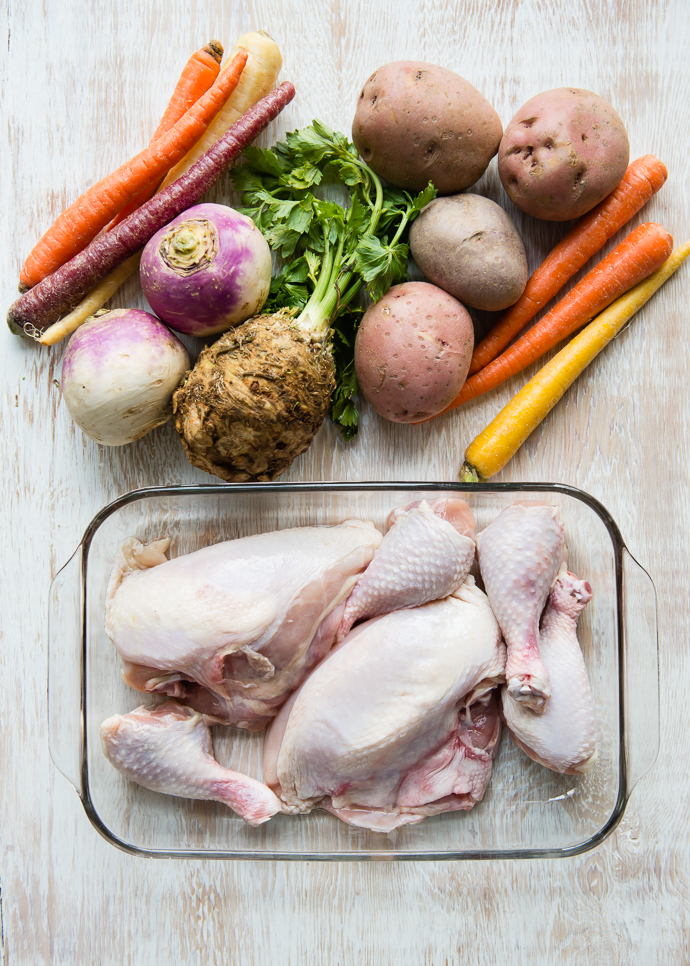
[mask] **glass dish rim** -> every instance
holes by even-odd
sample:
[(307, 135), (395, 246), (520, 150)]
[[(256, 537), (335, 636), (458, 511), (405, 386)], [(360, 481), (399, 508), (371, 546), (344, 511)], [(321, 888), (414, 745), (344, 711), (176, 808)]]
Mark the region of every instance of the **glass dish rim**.
[[(599, 500), (582, 490), (568, 484), (536, 482), (471, 483), (402, 481), (323, 482), (322, 481), (225, 484), (176, 484), (138, 488), (127, 492), (104, 506), (90, 521), (80, 543), (82, 603), (81, 614), (81, 649), (80, 715), (82, 744), (81, 753), (81, 789), (78, 793), (86, 814), (96, 831), (108, 842), (128, 854), (149, 858), (198, 860), (203, 859), (236, 859), (261, 861), (447, 861), (564, 858), (580, 855), (596, 847), (614, 831), (623, 816), (629, 796), (625, 748), (626, 718), (624, 678), (625, 642), (623, 611), (623, 552), (629, 552), (615, 520)], [(98, 529), (111, 515), (123, 507), (140, 500), (163, 496), (208, 495), (268, 492), (339, 492), (394, 491), (411, 490), (432, 492), (447, 491), (472, 493), (557, 492), (580, 501), (591, 508), (604, 524), (613, 544), (617, 629), (619, 738), (618, 791), (612, 812), (605, 824), (586, 840), (566, 848), (540, 848), (442, 851), (364, 850), (356, 852), (282, 852), (278, 850), (152, 849), (135, 845), (120, 838), (103, 822), (91, 798), (89, 783), (87, 717), (88, 700), (85, 671), (87, 658), (86, 592), (89, 548)]]

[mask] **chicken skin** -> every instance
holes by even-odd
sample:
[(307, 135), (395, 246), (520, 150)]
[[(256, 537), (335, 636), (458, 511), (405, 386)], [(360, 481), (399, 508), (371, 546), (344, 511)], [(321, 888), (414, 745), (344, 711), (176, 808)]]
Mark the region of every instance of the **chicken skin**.
[(101, 725), (101, 737), (104, 754), (113, 766), (127, 778), (149, 789), (160, 793), (192, 799), (219, 801), (227, 805), (248, 823), (257, 826), (267, 821), (282, 808), (274, 794), (261, 782), (222, 767), (213, 757), (211, 734), (200, 714), (173, 701), (169, 701), (155, 709), (139, 708), (125, 715), (113, 715)]
[(499, 629), (485, 596), (470, 576), (452, 596), (419, 607), (399, 610), (363, 623), (330, 653), (278, 715), (265, 740), (264, 778), (282, 799), (284, 810), (299, 814), (321, 805), (345, 821), (369, 829), (388, 831), (445, 811), (471, 808), (484, 794), (500, 732), (496, 703), (490, 701), (490, 693), (503, 678), (505, 655)]
[(568, 572), (558, 577), (551, 592), (542, 620), (540, 639), (540, 656), (550, 675), (551, 696), (542, 715), (535, 714), (503, 692), (503, 712), (511, 737), (532, 759), (559, 773), (576, 774), (589, 772), (596, 761), (596, 721), (592, 693), (576, 631), (578, 616), (592, 598), (592, 591), (588, 582)]
[(122, 546), (107, 591), (106, 632), (124, 660), (124, 681), (139, 690), (166, 694), (206, 715), (207, 720), (259, 731), (270, 721), (284, 701), (333, 645), (346, 599), (382, 540), (380, 532), (370, 524), (352, 519), (338, 526), (311, 526), (260, 534), (220, 543), (167, 561), (165, 555), (169, 541), (158, 541), (145, 547), (133, 537)]
[(539, 638), (539, 622), (547, 597), (564, 558), (563, 526), (557, 507), (537, 503), (513, 504), (505, 509), (476, 537), (480, 571), (491, 606), (501, 628), (507, 647), (506, 678), (508, 696), (537, 713), (542, 713), (551, 695), (548, 671), (540, 657)]
[(474, 520), (465, 500), (450, 498), (439, 498), (428, 503), (424, 500), (405, 508), (399, 508), (390, 515), (388, 530), (368, 567), (355, 586), (346, 603), (337, 639), (342, 640), (356, 622), (403, 608), (416, 606), (448, 596), (460, 587), (469, 572), (475, 555)]

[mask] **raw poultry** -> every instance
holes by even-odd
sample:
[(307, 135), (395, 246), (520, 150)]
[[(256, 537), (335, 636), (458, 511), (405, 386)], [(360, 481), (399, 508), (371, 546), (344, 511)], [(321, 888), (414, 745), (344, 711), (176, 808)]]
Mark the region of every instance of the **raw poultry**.
[(477, 548), (480, 571), (491, 606), (500, 626), (507, 648), (506, 677), (508, 695), (539, 714), (550, 697), (549, 674), (539, 654), (539, 622), (549, 592), (564, 557), (563, 525), (557, 507), (535, 502), (507, 506), (477, 538)]
[(464, 500), (440, 497), (429, 502), (422, 501), (394, 510), (389, 517), (389, 528), (371, 562), (355, 586), (345, 606), (337, 640), (343, 640), (355, 622), (406, 607), (416, 606), (448, 596), (461, 585), (469, 571), (475, 556), (474, 519)]
[[(586, 771), (596, 760), (596, 734), (592, 696), (575, 631), (577, 616), (592, 595), (588, 584), (564, 572), (553, 585), (564, 555), (563, 526), (555, 506), (519, 503), (503, 511), (477, 538), (481, 571), (489, 599), (468, 575), (474, 556), (474, 519), (464, 501), (445, 496), (394, 510), (384, 539), (372, 525), (353, 520), (334, 527), (308, 527), (243, 538), (166, 562), (167, 542), (144, 546), (134, 539), (123, 545), (108, 591), (108, 632), (125, 660), (125, 681), (173, 696), (205, 715), (168, 701), (166, 714), (141, 710), (104, 722), (103, 741), (106, 756), (126, 776), (160, 792), (208, 798), (209, 767), (221, 768), (211, 757), (207, 722), (232, 723), (255, 730), (273, 720), (264, 744), (264, 785), (229, 770), (238, 807), (227, 797), (221, 798), (254, 825), (280, 810), (298, 814), (322, 806), (350, 824), (386, 832), (443, 812), (471, 808), (485, 794), (500, 736), (499, 703), (516, 744), (547, 767), (570, 773)], [(176, 756), (172, 751), (180, 727), (194, 732), (194, 755)], [(269, 800), (257, 795), (257, 785), (271, 793)]]
[(132, 538), (120, 550), (107, 592), (106, 631), (125, 662), (124, 679), (138, 690), (165, 694), (204, 713), (209, 720), (255, 730), (265, 727), (283, 702), (333, 644), (346, 599), (380, 543), (382, 534), (370, 524), (352, 519), (337, 526), (300, 527), (229, 540), (167, 561), (164, 555), (165, 543), (147, 547)]
[(348, 629), (356, 619), (447, 596), (462, 583), (471, 565), (475, 546), (471, 536), (473, 520), (464, 501), (442, 498), (395, 513), (385, 538), (372, 524), (352, 519), (336, 526), (294, 528), (227, 541), (168, 561), (164, 555), (170, 541), (157, 541), (147, 546), (132, 538), (122, 546), (107, 591), (106, 631), (123, 658), (125, 681), (138, 690), (165, 694), (204, 713), (209, 720), (259, 731), (269, 722), (283, 702), (330, 649), (345, 621)]
[(354, 630), (313, 673), (277, 717), (265, 742), (264, 779), (279, 795), (288, 812), (304, 812), (321, 805), (352, 825), (388, 831), (445, 811), (471, 808), (483, 795), (491, 773), (491, 762), (500, 732), (497, 706), (490, 703), (491, 692), (502, 679), (505, 655), (498, 626), (483, 593), (469, 576), (459, 590), (445, 599), (372, 619)]
[(214, 759), (210, 729), (203, 723), (202, 715), (173, 701), (168, 701), (154, 709), (138, 708), (125, 715), (114, 715), (101, 724), (101, 740), (107, 758), (124, 776), (153, 791), (187, 798), (218, 801), (227, 805), (251, 825), (260, 825), (281, 809), (280, 802), (262, 782), (224, 768)]
[(549, 673), (551, 696), (542, 714), (536, 715), (525, 705), (513, 700), (505, 687), (502, 692), (502, 706), (506, 724), (512, 738), (532, 759), (557, 772), (571, 774), (587, 773), (596, 762), (596, 722), (593, 697), (576, 631), (577, 618), (593, 596), (589, 583), (567, 571), (558, 576), (551, 591), (541, 623), (539, 646), (541, 658)]

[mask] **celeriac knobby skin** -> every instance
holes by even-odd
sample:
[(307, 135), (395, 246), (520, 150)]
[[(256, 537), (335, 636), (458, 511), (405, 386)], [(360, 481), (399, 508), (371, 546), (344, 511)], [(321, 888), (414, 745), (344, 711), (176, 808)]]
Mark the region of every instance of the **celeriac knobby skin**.
[(286, 812), (307, 812), (320, 805), (352, 824), (385, 832), (442, 812), (470, 808), (483, 797), (500, 731), (497, 707), (489, 702), (489, 694), (503, 678), (505, 646), (485, 595), (469, 576), (454, 596), (376, 618), (357, 627), (312, 674), (274, 722), (265, 743), (264, 780), (280, 795)]
[(477, 537), (477, 550), (481, 574), (491, 606), (503, 633), (507, 647), (506, 677), (508, 695), (539, 714), (550, 697), (549, 674), (540, 657), (539, 644), (539, 622), (547, 597), (564, 558), (564, 544), (563, 525), (557, 508), (546, 504), (525, 502), (507, 507)]
[(205, 714), (210, 720), (258, 731), (266, 725), (286, 698), (333, 645), (345, 602), (357, 579), (369, 563), (382, 538), (380, 532), (370, 524), (352, 520), (339, 525), (294, 528), (227, 541), (165, 561), (166, 543), (156, 542), (148, 548), (132, 537), (120, 549), (107, 591), (106, 632), (125, 661), (125, 681), (140, 690), (167, 694)]
[(343, 640), (356, 622), (406, 607), (412, 607), (445, 597), (457, 590), (465, 579), (474, 560), (475, 544), (472, 538), (474, 520), (465, 500), (443, 498), (423, 502), (395, 510), (391, 515), (391, 525), (373, 559), (355, 586), (346, 604), (337, 637), (338, 641)]
[(127, 778), (155, 792), (192, 799), (219, 801), (227, 805), (248, 823), (255, 826), (267, 821), (282, 808), (274, 794), (261, 782), (222, 767), (213, 756), (211, 733), (200, 714), (173, 701), (168, 701), (155, 709), (139, 708), (125, 715), (114, 715), (101, 724), (101, 738), (104, 754), (113, 766)]
[(596, 741), (596, 721), (593, 698), (581, 648), (577, 639), (576, 628), (578, 617), (592, 597), (591, 587), (586, 580), (580, 580), (572, 573), (566, 572), (558, 576), (552, 590), (542, 619), (539, 646), (541, 658), (549, 673), (551, 696), (542, 714), (538, 715), (513, 700), (504, 689), (502, 699), (504, 717), (512, 738), (532, 759), (557, 772), (569, 774), (587, 773), (597, 760)]

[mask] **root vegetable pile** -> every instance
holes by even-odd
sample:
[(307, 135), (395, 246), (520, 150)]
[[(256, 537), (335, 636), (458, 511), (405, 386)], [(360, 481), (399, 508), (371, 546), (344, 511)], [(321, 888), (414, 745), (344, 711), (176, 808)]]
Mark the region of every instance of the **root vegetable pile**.
[[(190, 336), (222, 336), (202, 350), (197, 363), (159, 402), (167, 416), (170, 411), (190, 463), (229, 482), (272, 481), (307, 449), (328, 413), (348, 441), (358, 430), (357, 391), (383, 418), (400, 423), (422, 424), (500, 386), (587, 324), (592, 323), (527, 385), (471, 445), (461, 476), (486, 478), (502, 467), (591, 359), (642, 303), (635, 293), (650, 291), (669, 268), (673, 240), (665, 228), (652, 222), (637, 227), (524, 334), (520, 331), (663, 185), (668, 173), (662, 161), (648, 154), (628, 165), (629, 141), (622, 119), (599, 95), (575, 87), (537, 93), (519, 110), (504, 132), (495, 110), (470, 83), (443, 67), (410, 60), (384, 65), (372, 74), (359, 94), (352, 130), (353, 143), (317, 120), (264, 151), (251, 143), (295, 96), (291, 82), (275, 87), (283, 58), (268, 33), (244, 33), (221, 68), (222, 44), (213, 40), (190, 57), (148, 147), (72, 203), (37, 243), (20, 272), (22, 296), (9, 308), (7, 323), (13, 332), (53, 346), (94, 316), (138, 267), (144, 295), (163, 323)], [(526, 214), (520, 221), (579, 219), (530, 277), (522, 237), (502, 206), (480, 194), (457, 193), (481, 177), (496, 152), (499, 175), (509, 198)], [(197, 203), (241, 154), (244, 163), (231, 174), (242, 207)], [(73, 416), (91, 437), (115, 446), (132, 435), (100, 426), (112, 400), (107, 400), (91, 433), (91, 414)], [(468, 308), (502, 314), (476, 348)], [(147, 369), (132, 364), (132, 378), (120, 373), (129, 395), (152, 393)], [(85, 406), (65, 377), (65, 400), (73, 415)], [(96, 332), (108, 332), (120, 317), (111, 313), (108, 325), (90, 326), (88, 364)], [(409, 250), (426, 280), (408, 280)]]
[[(408, 224), (435, 195), (432, 185), (415, 197), (396, 189), (386, 189), (344, 136), (315, 121), (308, 127), (288, 135), (286, 141), (267, 151), (252, 147), (245, 151), (246, 162), (234, 175), (235, 186), (242, 191), (243, 213), (249, 215), (287, 264), (273, 280), (266, 315), (235, 328), (207, 351), (175, 395), (176, 425), (190, 462), (229, 481), (270, 480), (286, 469), (295, 457), (307, 448), (330, 407), (348, 437), (356, 431), (357, 413), (351, 397), (355, 383), (351, 348), (345, 331), (338, 324), (365, 282), (372, 298), (379, 298), (396, 282), (406, 279), (408, 247), (401, 239)], [(321, 198), (312, 190), (323, 183), (338, 184), (349, 193), (349, 208)], [(330, 340), (350, 349), (345, 363), (337, 366)]]

